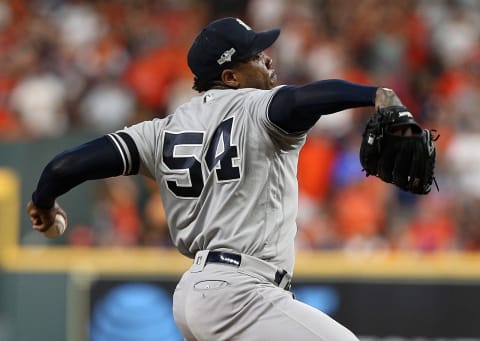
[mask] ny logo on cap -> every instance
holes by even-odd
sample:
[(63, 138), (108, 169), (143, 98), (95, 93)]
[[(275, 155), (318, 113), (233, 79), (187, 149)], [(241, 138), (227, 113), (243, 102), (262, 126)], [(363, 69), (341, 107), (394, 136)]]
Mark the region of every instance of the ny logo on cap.
[(223, 53), (217, 61), (218, 64), (221, 65), (228, 61), (229, 62), (231, 61), (232, 55), (237, 51), (233, 48), (229, 49), (224, 52)]

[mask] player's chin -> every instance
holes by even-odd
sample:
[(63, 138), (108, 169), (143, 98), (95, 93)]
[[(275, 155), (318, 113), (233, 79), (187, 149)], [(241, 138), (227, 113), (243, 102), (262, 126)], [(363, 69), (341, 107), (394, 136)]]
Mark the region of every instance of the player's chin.
[(269, 82), (270, 88), (272, 88), (276, 86), (277, 82), (277, 75), (275, 71), (273, 70), (269, 72)]

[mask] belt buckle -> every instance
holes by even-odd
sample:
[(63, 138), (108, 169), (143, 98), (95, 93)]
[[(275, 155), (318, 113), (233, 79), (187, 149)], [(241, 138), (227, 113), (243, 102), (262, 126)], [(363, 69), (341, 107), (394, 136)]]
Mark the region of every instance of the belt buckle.
[(204, 250), (202, 250), (197, 252), (195, 257), (194, 262), (191, 268), (190, 267), (190, 272), (194, 273), (197, 272), (201, 272), (203, 269), (207, 261), (208, 251)]

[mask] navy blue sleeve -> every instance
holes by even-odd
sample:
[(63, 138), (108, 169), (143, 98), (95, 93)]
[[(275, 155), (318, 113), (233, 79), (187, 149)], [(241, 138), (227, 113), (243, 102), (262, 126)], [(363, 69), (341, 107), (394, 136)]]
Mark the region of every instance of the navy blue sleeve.
[(85, 181), (111, 177), (121, 175), (129, 175), (138, 173), (139, 165), (139, 159), (138, 152), (132, 138), (127, 134), (122, 132), (104, 136), (63, 152), (54, 157), (47, 165), (42, 172), (35, 191), (32, 195), (32, 201), (38, 208), (47, 209), (53, 207), (56, 198)]
[(357, 84), (341, 80), (322, 80), (302, 86), (286, 86), (279, 89), (273, 98), (269, 108), (268, 116), (271, 122), (285, 131), (291, 133), (298, 132), (302, 132), (310, 129), (321, 116), (352, 108), (367, 106), (374, 106), (377, 87)]

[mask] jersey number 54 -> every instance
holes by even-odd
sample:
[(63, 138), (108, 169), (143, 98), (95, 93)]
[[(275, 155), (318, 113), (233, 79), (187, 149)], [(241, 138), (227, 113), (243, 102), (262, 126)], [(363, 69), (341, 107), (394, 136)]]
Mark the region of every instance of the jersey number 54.
[[(198, 198), (204, 187), (204, 175), (202, 169), (202, 159), (210, 173), (214, 168), (217, 181), (222, 182), (235, 180), (240, 178), (240, 168), (234, 165), (233, 160), (239, 158), (237, 146), (232, 144), (231, 134), (232, 136), (233, 117), (223, 121), (215, 130), (210, 141), (207, 141), (208, 148), (203, 148), (205, 143), (204, 138), (206, 133), (201, 131), (187, 132), (171, 132), (165, 131), (163, 139), (162, 161), (171, 171), (179, 171), (177, 176), (182, 177), (188, 176), (188, 184), (179, 185), (179, 179), (166, 180), (167, 186), (171, 192), (178, 197), (189, 198)], [(200, 159), (198, 156), (198, 149), (202, 150)], [(197, 153), (193, 153), (196, 149)]]

